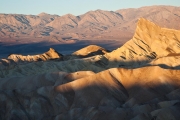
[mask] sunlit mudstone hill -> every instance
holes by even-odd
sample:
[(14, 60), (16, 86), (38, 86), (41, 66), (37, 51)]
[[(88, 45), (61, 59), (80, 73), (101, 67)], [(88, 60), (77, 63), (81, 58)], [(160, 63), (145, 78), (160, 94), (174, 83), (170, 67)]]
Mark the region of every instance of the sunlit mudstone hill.
[(99, 46), (95, 45), (90, 45), (88, 46), (83, 48), (73, 53), (72, 55), (74, 55), (82, 57), (88, 57), (98, 55), (104, 55), (104, 54), (109, 52), (109, 51)]
[[(133, 37), (121, 47), (110, 52), (99, 46), (91, 45), (74, 52), (70, 55), (62, 55), (56, 52), (52, 49), (44, 54), (40, 54), (48, 58), (41, 61), (36, 60), (29, 62), (28, 56), (20, 57), (16, 55), (12, 55), (7, 59), (1, 60), (0, 78), (0, 115), (1, 119), (20, 119), (27, 120), (31, 119), (62, 120), (102, 120), (117, 120), (122, 119), (143, 120), (150, 119), (167, 120), (171, 119), (176, 120), (180, 119), (180, 66), (180, 59), (179, 55), (180, 51), (180, 31), (172, 29), (163, 28), (143, 18), (140, 18), (137, 24), (136, 30)], [(20, 60), (25, 62), (18, 63)], [(13, 60), (13, 64), (9, 62)]]
[(145, 19), (141, 18), (140, 18), (137, 24), (137, 27), (134, 35), (132, 39), (127, 42), (121, 47), (114, 51), (105, 55), (105, 56), (109, 61), (116, 62), (121, 66), (127, 66), (131, 67), (135, 66), (144, 65), (154, 60), (156, 60), (160, 58), (167, 57), (172, 56), (170, 57), (176, 56), (177, 57), (180, 52), (180, 31), (171, 29), (163, 28), (162, 28), (155, 24)]
[(45, 61), (53, 59), (58, 59), (62, 57), (62, 54), (59, 53), (52, 48), (50, 48), (49, 51), (46, 52), (42, 54), (36, 55), (29, 55), (25, 56), (16, 54), (12, 54), (8, 56), (8, 59), (11, 59), (15, 61), (16, 62), (20, 61), (25, 62), (30, 62), (41, 61)]

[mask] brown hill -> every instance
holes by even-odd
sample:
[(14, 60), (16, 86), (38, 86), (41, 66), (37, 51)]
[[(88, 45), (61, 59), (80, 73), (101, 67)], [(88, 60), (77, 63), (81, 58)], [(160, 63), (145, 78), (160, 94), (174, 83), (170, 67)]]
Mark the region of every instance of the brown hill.
[(98, 55), (103, 55), (109, 52), (109, 51), (99, 46), (95, 45), (90, 45), (88, 46), (83, 48), (71, 54), (73, 55), (81, 57), (88, 57)]
[(142, 17), (150, 20), (155, 23), (161, 25), (159, 26), (166, 27), (176, 29), (180, 29), (180, 25), (176, 23), (180, 22), (180, 12), (179, 14), (180, 9), (179, 7), (169, 6), (150, 6), (134, 9), (122, 9), (115, 11), (105, 11), (101, 10), (91, 11), (79, 16), (76, 16), (69, 14), (63, 16), (51, 15), (44, 13), (37, 15), (30, 15), (8, 14), (0, 14), (0, 30), (1, 42), (14, 41), (19, 41), (19, 43), (26, 42), (32, 42), (25, 39), (30, 38), (34, 40), (34, 42), (38, 42), (43, 40), (48, 41), (62, 43), (72, 40), (118, 40), (123, 43), (130, 39), (133, 35), (138, 18)]
[(135, 30), (136, 25), (135, 24), (140, 17), (146, 18), (147, 19), (159, 25), (159, 26), (174, 29), (180, 29), (180, 25), (179, 25), (175, 22), (179, 21), (180, 17), (179, 19), (180, 14), (179, 9), (180, 9), (179, 7), (169, 6), (147, 6), (149, 7), (134, 8), (126, 9), (122, 9), (115, 11), (117, 12), (123, 16), (124, 21), (126, 21), (126, 22), (125, 26), (129, 25), (130, 29)]
[(63, 55), (59, 53), (52, 48), (51, 47), (48, 51), (42, 54), (34, 55), (28, 55), (26, 56), (18, 54), (13, 54), (9, 55), (7, 59), (1, 59), (0, 62), (0, 67), (1, 69), (5, 69), (9, 67), (10, 68), (20, 63), (22, 64), (23, 63), (35, 62), (40, 61), (44, 61), (57, 59), (61, 60), (63, 56)]
[(38, 55), (30, 55), (26, 56), (14, 54), (12, 54), (8, 56), (8, 59), (11, 59), (16, 62), (30, 62), (41, 61), (45, 61), (53, 59), (57, 59), (62, 57), (62, 55), (60, 54), (52, 48), (50, 48), (49, 51), (46, 52), (42, 54)]
[(54, 20), (54, 19), (59, 16), (53, 15), (48, 15), (48, 14), (41, 16), (30, 15), (12, 14), (0, 14), (0, 23), (1, 33), (1, 37), (15, 38), (22, 37), (36, 37), (37, 35), (37, 32), (39, 32), (38, 34), (42, 34), (43, 33), (43, 29), (45, 29), (44, 25), (45, 26), (48, 23)]
[[(0, 74), (2, 76), (14, 76), (19, 69), (21, 69), (19, 74), (17, 75), (23, 76), (25, 75), (38, 74), (34, 71), (39, 71), (39, 73), (42, 73), (53, 70), (58, 71), (58, 70), (68, 72), (75, 72), (81, 70), (90, 70), (96, 72), (100, 72), (100, 71), (114, 67), (134, 68), (151, 65), (160, 65), (160, 63), (156, 62), (152, 62), (159, 59), (159, 60), (172, 54), (171, 58), (178, 60), (177, 55), (174, 55), (175, 54), (179, 53), (179, 42), (178, 42), (180, 38), (179, 33), (179, 31), (171, 29), (163, 28), (162, 28), (155, 24), (145, 19), (141, 18), (138, 23), (136, 31), (133, 38), (121, 47), (109, 53), (107, 53), (103, 55), (98, 55), (90, 57), (91, 58), (78, 59), (77, 54), (82, 55), (80, 56), (87, 55), (89, 51), (90, 54), (94, 53), (93, 52), (92, 46), (82, 49), (74, 53), (77, 57), (70, 56), (69, 57), (65, 56), (63, 59), (68, 61), (60, 62), (52, 61), (51, 63), (47, 62), (40, 63), (34, 64), (33, 63), (25, 65), (21, 65), (20, 67), (16, 67), (10, 72), (5, 71), (7, 70), (3, 70)], [(49, 66), (49, 64), (54, 64), (54, 67), (47, 69), (47, 66)], [(169, 61), (167, 64), (163, 62), (162, 63), (170, 67), (173, 67), (169, 63)], [(98, 49), (102, 50), (101, 53), (104, 50), (96, 46), (94, 50)], [(178, 62), (173, 66), (175, 67), (179, 66), (179, 62)], [(34, 66), (42, 66), (40, 67), (44, 70), (39, 70), (41, 69)], [(28, 74), (27, 72), (26, 72), (25, 68), (29, 68)], [(90, 48), (90, 50), (88, 49), (86, 48)]]
[(79, 24), (77, 24), (79, 20), (79, 17), (73, 16), (75, 15), (67, 14), (66, 15), (59, 17), (54, 20), (50, 23), (45, 26), (50, 26), (59, 31), (66, 30), (68, 29), (69, 30), (77, 26)]
[(163, 28), (162, 28), (155, 24), (142, 18), (140, 19), (139, 20), (137, 26), (136, 31), (132, 39), (124, 44), (123, 46), (112, 52), (105, 55), (105, 56), (109, 61), (113, 61), (121, 66), (129, 66), (129, 67), (142, 65), (146, 64), (152, 60), (160, 58), (165, 57), (172, 54), (172, 56), (180, 52), (179, 50), (180, 31), (171, 29)]

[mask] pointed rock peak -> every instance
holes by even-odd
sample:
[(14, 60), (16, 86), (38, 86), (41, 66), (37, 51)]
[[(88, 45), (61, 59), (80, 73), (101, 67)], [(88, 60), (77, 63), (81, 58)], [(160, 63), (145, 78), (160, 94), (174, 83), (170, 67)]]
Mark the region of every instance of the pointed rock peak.
[(95, 13), (101, 13), (108, 12), (110, 11), (100, 10), (102, 9), (98, 9), (96, 10), (92, 10), (86, 13), (92, 13), (90, 14)]
[(77, 51), (82, 51), (86, 50), (87, 51), (88, 50), (90, 52), (94, 51), (94, 50), (105, 49), (101, 47), (96, 45), (89, 45)]
[(145, 64), (152, 60), (168, 56), (177, 55), (179, 55), (176, 53), (180, 53), (179, 45), (180, 39), (180, 31), (172, 29), (164, 28), (162, 28), (154, 23), (150, 21), (143, 18), (140, 18), (137, 24), (137, 27), (134, 35), (132, 39), (127, 42), (121, 47), (108, 54), (105, 55), (108, 60), (109, 58), (109, 61), (116, 61), (114, 60), (121, 61), (126, 61), (121, 63), (122, 65), (127, 64), (124, 62), (131, 61), (132, 64), (136, 63), (141, 64)]
[(95, 45), (91, 45), (87, 46), (73, 53), (73, 55), (81, 56), (86, 57), (88, 57), (96, 55), (102, 55), (108, 52), (109, 52), (109, 51), (99, 46)]
[(52, 48), (50, 48), (49, 51), (46, 52), (42, 54), (32, 55), (28, 55), (26, 56), (18, 54), (12, 54), (8, 56), (8, 59), (10, 59), (16, 62), (22, 62), (25, 61), (23, 62), (27, 61), (26, 62), (45, 61), (54, 59), (58, 59), (62, 57), (63, 55), (59, 53), (55, 50)]
[(83, 14), (84, 16), (89, 15), (99, 16), (100, 15), (108, 17), (111, 17), (111, 15), (116, 15), (114, 14), (122, 16), (120, 14), (116, 13), (117, 12), (103, 10), (97, 9), (97, 10), (86, 12), (88, 13)]
[(137, 27), (148, 27), (146, 28), (150, 27), (153, 27), (159, 29), (160, 27), (154, 23), (144, 18), (139, 18), (137, 25)]
[(60, 17), (72, 18), (73, 18), (77, 17), (71, 14), (67, 14)]
[(66, 14), (66, 16), (75, 16), (72, 14)]
[(48, 52), (55, 52), (55, 49), (51, 48), (50, 48)]
[(104, 12), (104, 10), (98, 9), (96, 10), (94, 11), (96, 12)]
[[(154, 40), (159, 39), (155, 37), (159, 37), (158, 36), (161, 31), (161, 27), (150, 21), (146, 19), (142, 18), (141, 17), (138, 21), (136, 29), (134, 36), (134, 38), (140, 39), (144, 41), (144, 40), (148, 41), (149, 40)], [(148, 38), (150, 39), (147, 39)]]
[(38, 16), (42, 16), (49, 15), (48, 13), (43, 12), (39, 14), (38, 15)]
[(48, 50), (45, 54), (52, 58), (52, 59), (57, 58), (59, 58), (63, 56), (62, 54), (58, 53), (55, 49), (51, 48), (50, 47), (49, 52)]
[(162, 28), (154, 23), (146, 19), (142, 18), (140, 18), (137, 24), (137, 27), (133, 38), (138, 39), (144, 41), (148, 42), (146, 43), (150, 45), (155, 41), (158, 42), (166, 42), (163, 44), (173, 44), (171, 43), (176, 44), (172, 42), (175, 42), (180, 41), (180, 32), (179, 30), (164, 28)]
[(93, 49), (105, 49), (101, 47), (96, 45), (90, 45), (86, 47), (83, 48), (87, 48), (86, 49), (88, 48)]

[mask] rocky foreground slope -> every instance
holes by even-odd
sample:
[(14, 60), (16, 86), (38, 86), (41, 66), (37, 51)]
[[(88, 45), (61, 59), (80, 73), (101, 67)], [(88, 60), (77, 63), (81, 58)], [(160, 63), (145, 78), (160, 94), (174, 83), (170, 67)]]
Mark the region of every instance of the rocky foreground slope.
[[(0, 115), (1, 119), (19, 119), (28, 120), (32, 119), (63, 120), (119, 120), (123, 119), (142, 120), (156, 119), (161, 120), (178, 120), (180, 117), (179, 113), (180, 111), (180, 72), (179, 67), (180, 63), (180, 59), (179, 55), (180, 51), (180, 31), (171, 29), (163, 28), (145, 19), (141, 18), (138, 22), (135, 34), (131, 40), (130, 40), (121, 47), (111, 52), (109, 52), (102, 48), (97, 46), (88, 46), (68, 56), (62, 56), (62, 59), (42, 61), (37, 61), (31, 62), (29, 61), (14, 65), (8, 64), (0, 68)], [(16, 62), (17, 57), (12, 57), (8, 59)]]

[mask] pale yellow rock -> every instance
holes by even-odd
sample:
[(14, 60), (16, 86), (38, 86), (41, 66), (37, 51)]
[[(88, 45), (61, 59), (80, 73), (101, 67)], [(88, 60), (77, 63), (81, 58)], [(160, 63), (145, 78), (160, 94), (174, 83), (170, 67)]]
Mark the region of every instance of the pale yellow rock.
[(163, 28), (162, 28), (155, 24), (143, 18), (140, 18), (137, 24), (137, 27), (134, 35), (132, 39), (127, 42), (121, 47), (116, 50), (115, 50), (110, 53), (108, 53), (104, 56), (111, 62), (118, 62), (117, 64), (124, 66), (133, 66), (137, 67), (142, 64), (142, 65), (147, 63), (155, 59), (155, 58), (159, 58), (166, 57), (166, 56), (180, 53), (180, 48), (179, 44), (180, 40), (180, 31), (171, 29)]
[(85, 57), (88, 56), (86, 57), (97, 55), (103, 54), (102, 55), (106, 53), (108, 53), (108, 51), (101, 47), (96, 45), (90, 45), (88, 46), (83, 48), (71, 54), (73, 55), (82, 56), (80, 57)]
[(63, 56), (60, 54), (52, 48), (50, 48), (49, 51), (46, 52), (42, 54), (36, 55), (30, 55), (24, 56), (22, 55), (12, 54), (8, 56), (8, 59), (11, 59), (15, 61), (15, 62), (24, 61), (30, 62), (41, 61), (46, 61), (47, 60), (60, 58)]

